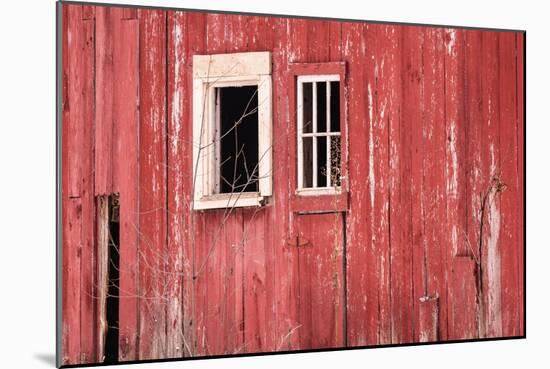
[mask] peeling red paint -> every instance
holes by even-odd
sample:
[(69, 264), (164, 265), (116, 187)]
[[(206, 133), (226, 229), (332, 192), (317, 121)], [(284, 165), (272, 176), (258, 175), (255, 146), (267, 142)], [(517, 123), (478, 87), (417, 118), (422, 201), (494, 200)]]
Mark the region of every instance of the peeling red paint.
[[(524, 34), (520, 33), (170, 11), (93, 7), (63, 4), (63, 330), (63, 363), (74, 364), (98, 361), (99, 352), (95, 334), (99, 310), (94, 296), (98, 281), (94, 232), (94, 195), (119, 192), (121, 204), (120, 360), (228, 354), (523, 335), (523, 62)], [(263, 208), (192, 211), (192, 55), (271, 50), (273, 89), (273, 196)], [(295, 122), (292, 76), (308, 67), (293, 63), (315, 63), (317, 70), (335, 68), (342, 74), (343, 160), (345, 191), (334, 198), (303, 200), (295, 196)]]

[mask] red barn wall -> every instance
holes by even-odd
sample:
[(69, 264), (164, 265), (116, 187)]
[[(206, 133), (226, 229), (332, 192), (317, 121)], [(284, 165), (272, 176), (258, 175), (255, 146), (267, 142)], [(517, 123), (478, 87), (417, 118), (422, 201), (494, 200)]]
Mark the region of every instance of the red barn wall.
[[(191, 356), (523, 335), (524, 126), (523, 99), (523, 33), (206, 13), (72, 5), (63, 4), (62, 112), (63, 294), (63, 363), (98, 362), (97, 252), (96, 247), (96, 195), (120, 193), (120, 360)], [(191, 211), (192, 163), (192, 55), (266, 50), (272, 52), (274, 165), (273, 196), (268, 205), (257, 209)], [(308, 216), (291, 210), (290, 186), (291, 124), (289, 75), (290, 63), (345, 61), (347, 70), (345, 85), (348, 140), (349, 210)], [(312, 248), (300, 248), (288, 241), (297, 234), (308, 237)]]

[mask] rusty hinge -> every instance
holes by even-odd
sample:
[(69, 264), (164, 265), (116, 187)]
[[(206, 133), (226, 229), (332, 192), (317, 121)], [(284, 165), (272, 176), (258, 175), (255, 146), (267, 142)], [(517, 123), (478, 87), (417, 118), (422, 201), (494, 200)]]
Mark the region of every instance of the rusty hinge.
[(299, 247), (303, 247), (307, 246), (311, 244), (310, 241), (302, 237), (299, 236), (301, 235), (295, 235), (297, 236), (292, 236), (288, 238), (287, 237), (286, 243), (290, 246)]

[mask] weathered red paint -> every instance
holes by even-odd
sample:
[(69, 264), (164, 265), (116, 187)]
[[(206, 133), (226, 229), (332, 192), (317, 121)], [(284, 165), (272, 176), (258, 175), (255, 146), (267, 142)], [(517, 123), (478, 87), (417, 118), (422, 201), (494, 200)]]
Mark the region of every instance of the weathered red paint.
[[(520, 33), (186, 12), (64, 4), (63, 9), (63, 235), (63, 364), (99, 362), (96, 247), (95, 236), (95, 195), (120, 192), (120, 314), (119, 360), (128, 360), (273, 351), (523, 335), (524, 304), (523, 278), (524, 146), (523, 55), (524, 35)], [(273, 195), (264, 208), (190, 211), (192, 188), (192, 55), (267, 50), (272, 52), (273, 106)], [(320, 72), (341, 73), (344, 189), (342, 195), (304, 200), (295, 195), (295, 74)], [(507, 185), (504, 191), (495, 191), (497, 183)]]
[(157, 10), (139, 9), (138, 13), (139, 23), (139, 189), (139, 309), (139, 359), (152, 359), (166, 356), (166, 317), (167, 279), (170, 274), (167, 270), (168, 262), (166, 228), (166, 173), (167, 169), (166, 138), (167, 117), (166, 112), (166, 12)]
[(296, 216), (296, 243), (289, 241), (287, 247), (293, 247), (298, 249), (298, 278), (292, 281), (299, 292), (298, 300), (294, 301), (297, 305), (300, 326), (296, 331), (299, 337), (299, 346), (302, 349), (345, 347), (345, 319), (344, 308), (345, 304), (344, 281), (344, 239), (343, 235), (344, 225), (344, 215), (339, 212), (326, 214), (301, 214)]
[(183, 245), (185, 241), (186, 218), (184, 218), (184, 203), (189, 202), (185, 198), (185, 194), (182, 176), (177, 175), (187, 169), (183, 142), (181, 132), (183, 128), (182, 123), (185, 119), (187, 108), (179, 91), (186, 89), (185, 80), (185, 74), (181, 73), (187, 61), (185, 53), (185, 39), (184, 34), (187, 30), (185, 22), (185, 14), (168, 12), (167, 17), (168, 27), (175, 31), (167, 34), (168, 43), (174, 46), (168, 50), (167, 62), (175, 67), (168, 69), (168, 96), (174, 96), (167, 101), (167, 160), (166, 164), (167, 186), (167, 267), (167, 288), (169, 292), (169, 302), (167, 308), (167, 351), (166, 355), (171, 357), (182, 356), (185, 350), (183, 333), (184, 313), (182, 308), (183, 296), (183, 275), (185, 275), (185, 260), (183, 254)]
[[(525, 174), (525, 103), (524, 99), (525, 95), (525, 59), (525, 33), (516, 35), (516, 63), (517, 71), (516, 75), (517, 87), (516, 100), (517, 104), (516, 117), (516, 125), (517, 149), (516, 162), (518, 175)], [(519, 335), (525, 335), (525, 269), (525, 254), (524, 250), (515, 249), (514, 253), (518, 271), (520, 272), (518, 276), (518, 284), (516, 288), (518, 294), (517, 307), (519, 319)], [(523, 233), (525, 236), (525, 217), (520, 215), (525, 215), (525, 181), (517, 178), (518, 188), (515, 194), (516, 205), (520, 208), (515, 210), (517, 215), (516, 229), (517, 239), (518, 243), (522, 243), (526, 240), (519, 235)]]
[[(423, 156), (422, 205), (422, 217), (424, 221), (424, 248), (423, 261), (426, 266), (423, 275), (423, 290), (425, 295), (420, 299), (437, 302), (437, 339), (445, 340), (448, 336), (447, 317), (447, 310), (438, 308), (448, 306), (448, 296), (446, 282), (446, 246), (439, 241), (445, 238), (446, 227), (441, 225), (441, 220), (446, 218), (446, 205), (444, 201), (446, 189), (445, 181), (446, 147), (440, 143), (446, 140), (445, 125), (441, 124), (445, 119), (445, 110), (439, 107), (445, 106), (445, 93), (440, 87), (440, 81), (444, 80), (446, 71), (445, 56), (439, 51), (445, 47), (443, 29), (432, 28), (426, 31), (424, 42), (424, 95), (423, 100), (425, 115), (425, 123), (422, 133), (422, 144), (425, 152), (430, 154)], [(427, 306), (434, 307), (429, 302)], [(427, 338), (434, 337), (428, 334)], [(420, 310), (424, 304), (421, 302)]]
[(138, 340), (139, 284), (138, 263), (139, 247), (139, 186), (138, 182), (139, 174), (138, 158), (139, 152), (139, 108), (138, 104), (139, 92), (139, 24), (137, 19), (129, 18), (122, 18), (116, 27), (115, 46), (115, 75), (127, 73), (127, 77), (115, 84), (114, 93), (117, 98), (114, 112), (116, 145), (114, 151), (119, 159), (115, 163), (114, 178), (116, 178), (116, 190), (124, 195), (120, 199), (120, 243), (125, 246), (120, 248), (120, 296), (124, 296), (125, 303), (120, 305), (119, 328), (120, 360), (134, 360), (138, 358), (137, 344)]
[(62, 361), (67, 362), (87, 363), (96, 361), (94, 335), (96, 323), (94, 296), (95, 292), (94, 247), (95, 214), (94, 203), (93, 148), (94, 80), (94, 24), (88, 15), (90, 11), (89, 7), (64, 7), (63, 12), (64, 21), (69, 31), (63, 34), (63, 47), (66, 51), (63, 55), (63, 60), (67, 68), (63, 68), (63, 121), (65, 130), (62, 143), (64, 150), (69, 153), (63, 156), (63, 167), (67, 169), (63, 177), (63, 240), (72, 247), (63, 250), (63, 267), (64, 273), (62, 289), (68, 293), (63, 294), (64, 317), (62, 326), (63, 350)]
[[(457, 49), (458, 56), (454, 73), (458, 79), (458, 93), (453, 106), (458, 106), (457, 100), (466, 102), (461, 104), (464, 108), (456, 108), (455, 122), (460, 122), (457, 128), (447, 132), (448, 137), (452, 132), (457, 144), (454, 145), (458, 148), (456, 158), (465, 158), (466, 167), (457, 173), (457, 183), (462, 184), (457, 190), (457, 196), (458, 204), (451, 204), (462, 215), (460, 223), (464, 232), (455, 231), (458, 244), (456, 254), (463, 260), (448, 253), (449, 260), (453, 269), (456, 287), (449, 290), (449, 302), (457, 312), (450, 318), (449, 333), (449, 339), (480, 334), (477, 317), (481, 306), (471, 307), (461, 314), (461, 299), (471, 299), (479, 290), (478, 280), (472, 274), (470, 264), (479, 266), (480, 256), (479, 244), (480, 214), (481, 205), (480, 194), (486, 190), (481, 182), (481, 171), (480, 153), (483, 146), (481, 128), (483, 124), (480, 100), (482, 95), (480, 75), (483, 71), (480, 67), (480, 35), (471, 31), (462, 31), (455, 34), (455, 43), (464, 45), (463, 50)], [(462, 285), (466, 295), (457, 295), (452, 291), (459, 291)], [(452, 222), (448, 222), (449, 226), (448, 231), (452, 238)], [(463, 197), (465, 191), (474, 195), (467, 198)], [(448, 167), (452, 168), (453, 163), (451, 155)], [(468, 131), (468, 138), (464, 138), (464, 131)], [(447, 61), (453, 53), (447, 52)], [(460, 56), (465, 60), (461, 66)], [(464, 81), (471, 81), (467, 85)], [(460, 73), (463, 68), (464, 72)]]

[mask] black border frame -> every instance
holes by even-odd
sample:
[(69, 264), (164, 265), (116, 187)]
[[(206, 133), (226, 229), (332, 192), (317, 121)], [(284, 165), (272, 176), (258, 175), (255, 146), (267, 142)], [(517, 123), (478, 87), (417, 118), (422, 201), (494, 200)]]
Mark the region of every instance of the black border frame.
[[(460, 343), (501, 341), (521, 339), (527, 339), (527, 230), (527, 152), (526, 148), (527, 138), (527, 72), (527, 31), (519, 29), (489, 28), (466, 26), (383, 21), (343, 18), (322, 17), (294, 15), (199, 9), (157, 6), (56, 0), (56, 59), (55, 64), (56, 94), (56, 146), (55, 158), (56, 162), (56, 215), (56, 292), (56, 368), (72, 368), (151, 363), (177, 362), (213, 359), (264, 356), (303, 353), (330, 352), (380, 348), (436, 345)], [(150, 9), (170, 11), (183, 11), (220, 14), (230, 14), (293, 18), (348, 22), (412, 26), (464, 29), (473, 30), (524, 33), (523, 54), (523, 165), (523, 278), (523, 309), (523, 335), (515, 336), (440, 341), (434, 342), (418, 342), (408, 343), (315, 349), (221, 355), (128, 361), (113, 363), (98, 363), (61, 365), (62, 353), (62, 212), (62, 85), (62, 4), (66, 4), (143, 9)]]
[(56, 39), (55, 84), (55, 100), (56, 106), (55, 110), (56, 128), (56, 140), (55, 145), (56, 149), (55, 158), (55, 172), (56, 184), (55, 182), (56, 196), (55, 201), (56, 211), (55, 215), (56, 223), (55, 235), (56, 239), (56, 248), (55, 252), (56, 262), (56, 288), (55, 292), (56, 326), (55, 338), (56, 336), (55, 359), (56, 367), (61, 367), (62, 349), (62, 43), (62, 1), (56, 1), (56, 26), (55, 35)]

